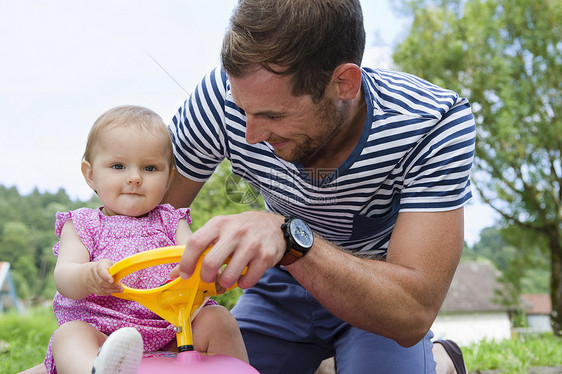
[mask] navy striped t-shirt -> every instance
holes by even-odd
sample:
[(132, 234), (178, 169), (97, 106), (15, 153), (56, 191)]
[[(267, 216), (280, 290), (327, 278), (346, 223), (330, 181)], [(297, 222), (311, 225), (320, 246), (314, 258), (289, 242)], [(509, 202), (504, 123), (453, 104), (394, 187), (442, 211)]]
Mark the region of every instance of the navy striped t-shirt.
[(360, 140), (346, 161), (338, 169), (306, 171), (299, 163), (290, 163), (278, 158), (267, 143), (248, 144), (245, 139), (245, 114), (233, 101), (228, 78), (222, 70), (217, 68), (206, 76), (175, 115), (170, 125), (178, 171), (189, 179), (202, 182), (208, 179), (221, 161), (226, 157), (231, 163), (233, 173), (243, 178), (259, 190), (264, 198), (268, 210), (284, 215), (302, 218), (321, 236), (347, 249), (361, 251), (366, 254), (385, 255), (392, 230), (399, 212), (429, 212), (453, 210), (462, 206), (472, 197), (469, 176), (474, 154), (475, 128), (473, 116), (468, 101), (449, 90), (443, 89), (412, 75), (388, 70), (362, 68), (362, 81), (367, 107), (367, 116)]

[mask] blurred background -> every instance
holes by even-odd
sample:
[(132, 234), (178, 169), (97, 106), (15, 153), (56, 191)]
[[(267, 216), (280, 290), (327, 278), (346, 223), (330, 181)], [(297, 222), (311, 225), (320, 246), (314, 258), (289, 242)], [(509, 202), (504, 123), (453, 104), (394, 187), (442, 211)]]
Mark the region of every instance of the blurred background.
[[(475, 198), (466, 206), (465, 249), (458, 277), (454, 282), (439, 319), (445, 329), (460, 331), (468, 315), (478, 314), (492, 320), (488, 312), (501, 314), (502, 336), (540, 329), (562, 334), (562, 189), (562, 125), (560, 120), (562, 73), (562, 2), (545, 0), (420, 0), (380, 1), (362, 0), (367, 38), (364, 66), (389, 68), (408, 72), (458, 92), (470, 100), (477, 123), (477, 151), (472, 177)], [(22, 309), (51, 300), (54, 290), (52, 278), (55, 211), (99, 204), (80, 174), (81, 158), (90, 126), (101, 113), (115, 105), (132, 104), (147, 106), (160, 114), (166, 124), (204, 74), (219, 64), (219, 49), (235, 0), (169, 1), (159, 3), (147, 0), (103, 0), (92, 2), (24, 0), (20, 1), (0, 0), (0, 259), (1, 310)], [(261, 205), (257, 198), (244, 205), (225, 196), (253, 194), (250, 188), (233, 180), (227, 164), (223, 163), (196, 202), (195, 230), (213, 215), (236, 212)], [(486, 307), (474, 302), (459, 309), (454, 293), (463, 300), (487, 299)], [(544, 319), (540, 328), (531, 326), (528, 316), (535, 312)], [(492, 329), (483, 325), (481, 334), (466, 341), (479, 341)], [(481, 285), (470, 280), (487, 278), (491, 282)]]

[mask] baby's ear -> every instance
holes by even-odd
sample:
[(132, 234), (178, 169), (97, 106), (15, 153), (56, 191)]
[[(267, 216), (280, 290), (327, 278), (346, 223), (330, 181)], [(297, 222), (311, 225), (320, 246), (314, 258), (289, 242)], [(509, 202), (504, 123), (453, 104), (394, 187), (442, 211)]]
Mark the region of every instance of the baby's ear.
[(168, 182), (166, 188), (167, 189), (169, 188), (177, 172), (177, 170), (175, 166), (172, 166), (170, 170)]
[(92, 165), (87, 161), (83, 161), (81, 165), (81, 170), (85, 180), (92, 190), (96, 191)]

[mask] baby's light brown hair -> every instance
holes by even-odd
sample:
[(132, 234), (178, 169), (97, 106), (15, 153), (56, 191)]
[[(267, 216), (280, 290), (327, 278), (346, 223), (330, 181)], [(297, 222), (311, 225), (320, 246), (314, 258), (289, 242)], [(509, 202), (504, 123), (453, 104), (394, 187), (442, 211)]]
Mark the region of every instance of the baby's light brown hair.
[(157, 113), (145, 107), (130, 105), (124, 105), (110, 109), (101, 115), (94, 123), (89, 133), (85, 150), (83, 157), (83, 161), (87, 161), (91, 163), (94, 157), (94, 148), (104, 130), (120, 127), (131, 127), (132, 130), (143, 131), (147, 131), (156, 136), (160, 136), (164, 135), (168, 141), (170, 174), (174, 170), (175, 162), (172, 143), (169, 131), (162, 119)]

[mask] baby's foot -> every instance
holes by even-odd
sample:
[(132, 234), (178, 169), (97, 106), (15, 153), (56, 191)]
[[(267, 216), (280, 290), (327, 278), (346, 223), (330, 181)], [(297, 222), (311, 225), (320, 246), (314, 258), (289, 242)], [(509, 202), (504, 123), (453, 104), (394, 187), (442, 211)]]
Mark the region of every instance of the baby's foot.
[(138, 372), (143, 353), (143, 341), (141, 335), (135, 328), (130, 327), (126, 327), (118, 330), (111, 334), (100, 349), (94, 363), (92, 370), (92, 374), (137, 374)]

